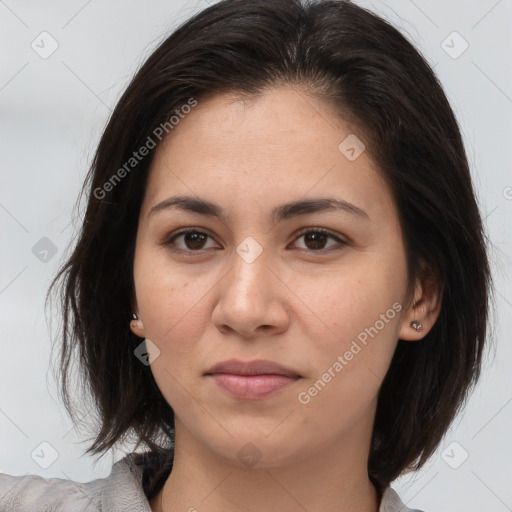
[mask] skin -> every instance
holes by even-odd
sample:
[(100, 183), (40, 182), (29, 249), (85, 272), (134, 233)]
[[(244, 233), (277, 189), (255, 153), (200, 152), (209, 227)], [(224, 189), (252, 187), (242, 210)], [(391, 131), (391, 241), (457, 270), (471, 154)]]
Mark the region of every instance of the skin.
[[(257, 512), (266, 510), (378, 512), (380, 497), (368, 477), (367, 462), (378, 393), (399, 339), (417, 341), (424, 337), (436, 321), (441, 307), (438, 290), (419, 281), (414, 284), (414, 307), (406, 308), (406, 260), (398, 214), (389, 188), (365, 151), (352, 162), (337, 147), (353, 130), (325, 104), (289, 86), (267, 90), (260, 98), (247, 98), (227, 93), (201, 101), (156, 149), (139, 218), (134, 265), (135, 294), (133, 307), (140, 320), (131, 322), (132, 332), (153, 342), (160, 352), (149, 366), (162, 394), (175, 412), (176, 444), (174, 467), (161, 492), (149, 503), (153, 511)], [(263, 400), (234, 399), (203, 374), (214, 364), (232, 358), (271, 360), (295, 369), (303, 378)], [(298, 394), (308, 390), (366, 328), (372, 326), (396, 303), (405, 306), (354, 356), (308, 404), (299, 403)], [(312, 213), (273, 223), (267, 217), (273, 207), (292, 201), (325, 197), (344, 199), (365, 211), (370, 219), (336, 210)], [(173, 208), (148, 215), (153, 206), (177, 193), (207, 199), (226, 210), (227, 221)], [(263, 252), (250, 264), (235, 251), (247, 237), (255, 238)], [(182, 227), (193, 227), (209, 236), (203, 240), (180, 236), (167, 246), (161, 243)], [(248, 442), (261, 458), (251, 467), (236, 454)], [(298, 230), (323, 227), (333, 234), (313, 242)], [(424, 326), (420, 333), (410, 326), (411, 320), (420, 320)]]

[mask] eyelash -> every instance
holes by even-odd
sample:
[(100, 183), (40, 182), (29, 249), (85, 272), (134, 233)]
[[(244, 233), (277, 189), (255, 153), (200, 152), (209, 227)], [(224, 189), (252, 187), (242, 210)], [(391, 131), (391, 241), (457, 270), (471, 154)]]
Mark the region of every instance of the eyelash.
[[(202, 254), (207, 249), (191, 250), (177, 249), (170, 246), (179, 236), (190, 233), (195, 233), (205, 235), (212, 238), (209, 234), (196, 228), (191, 227), (189, 228), (185, 228), (173, 233), (163, 241), (161, 245), (165, 246), (168, 249), (173, 252), (177, 252), (191, 257)], [(316, 254), (324, 254), (336, 250), (340, 250), (349, 243), (343, 240), (342, 240), (329, 231), (324, 228), (306, 228), (298, 233), (296, 240), (306, 235), (313, 233), (319, 233), (327, 235), (331, 238), (336, 240), (342, 247), (315, 250), (309, 249), (300, 249), (298, 250)]]

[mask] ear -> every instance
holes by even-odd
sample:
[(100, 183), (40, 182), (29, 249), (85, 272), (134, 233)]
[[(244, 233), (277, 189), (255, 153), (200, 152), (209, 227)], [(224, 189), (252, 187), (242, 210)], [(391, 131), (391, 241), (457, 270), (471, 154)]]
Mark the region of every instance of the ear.
[(143, 322), (140, 317), (140, 313), (137, 305), (135, 301), (132, 301), (133, 307), (132, 305), (132, 310), (134, 314), (135, 314), (137, 318), (133, 318), (130, 322), (130, 328), (133, 333), (138, 336), (145, 339)]
[[(412, 341), (418, 341), (428, 334), (434, 325), (438, 318), (441, 310), (443, 290), (444, 286), (431, 274), (427, 274), (424, 278), (418, 279), (415, 286), (414, 296), (411, 305), (403, 314), (401, 326), (399, 333), (399, 338), (403, 340)], [(411, 326), (411, 321), (418, 321), (422, 323), (422, 329), (418, 332), (415, 328)]]

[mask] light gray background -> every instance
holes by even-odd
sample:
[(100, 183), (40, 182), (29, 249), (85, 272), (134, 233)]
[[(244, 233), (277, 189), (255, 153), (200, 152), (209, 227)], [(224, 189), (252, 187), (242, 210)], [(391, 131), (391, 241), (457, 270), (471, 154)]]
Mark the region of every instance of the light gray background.
[[(113, 106), (138, 67), (169, 30), (208, 4), (207, 0), (125, 1), (71, 0), (38, 1), (0, 0), (0, 167), (1, 171), (0, 220), (2, 239), (0, 282), (1, 347), (0, 370), (0, 472), (18, 475), (30, 474), (84, 481), (109, 475), (112, 463), (124, 453), (108, 454), (94, 467), (92, 458), (82, 456), (83, 440), (74, 430), (57, 398), (56, 385), (49, 370), (51, 341), (43, 307), (44, 295), (78, 223), (72, 221), (72, 209), (98, 139)], [(486, 227), (494, 245), (491, 255), (498, 295), (497, 318), (491, 318), (497, 342), (496, 360), (487, 361), (482, 381), (427, 467), (415, 475), (400, 478), (393, 485), (407, 504), (431, 512), (504, 512), (512, 509), (512, 443), (510, 439), (512, 408), (510, 332), (512, 328), (511, 254), (512, 184), (509, 153), (512, 136), (512, 90), (510, 61), (512, 18), (512, 0), (467, 0), (451, 1), (390, 0), (383, 2), (356, 2), (381, 14), (408, 35), (434, 67), (455, 110), (464, 135)], [(46, 441), (59, 455), (48, 469), (41, 468), (30, 455)], [(56, 51), (45, 60), (30, 47), (40, 41), (44, 30), (59, 43)], [(57, 247), (57, 253), (44, 262), (31, 249), (45, 236)], [(453, 31), (457, 31), (470, 47), (456, 59), (464, 43)], [(47, 51), (51, 40), (44, 40)]]

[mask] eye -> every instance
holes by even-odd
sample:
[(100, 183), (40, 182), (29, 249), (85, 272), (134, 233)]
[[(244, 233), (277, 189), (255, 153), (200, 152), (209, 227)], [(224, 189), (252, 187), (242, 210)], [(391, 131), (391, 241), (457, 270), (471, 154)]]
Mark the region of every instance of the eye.
[[(209, 234), (194, 228), (185, 228), (175, 233), (161, 243), (171, 251), (183, 253), (191, 257), (195, 253), (199, 254), (204, 250), (209, 248), (206, 244), (208, 238), (213, 239)], [(308, 228), (300, 232), (297, 240), (304, 238), (306, 247), (299, 247), (299, 249), (312, 252), (326, 252), (334, 249), (325, 248), (326, 243), (329, 238), (336, 241), (333, 245), (339, 245), (344, 246), (348, 243), (323, 228)], [(175, 242), (182, 238), (181, 247)]]
[[(195, 228), (185, 228), (174, 234), (163, 242), (163, 245), (173, 251), (187, 253), (198, 252), (205, 249), (205, 241), (209, 238), (211, 238), (210, 235)], [(182, 242), (186, 247), (181, 246), (177, 248), (175, 246), (175, 241), (182, 237), (183, 237)]]
[(299, 249), (315, 252), (326, 252), (332, 249), (326, 249), (325, 247), (326, 241), (330, 238), (338, 242), (338, 245), (344, 246), (348, 243), (323, 228), (309, 228), (299, 233), (299, 237), (297, 240), (303, 238), (306, 247)]

